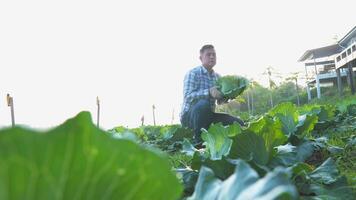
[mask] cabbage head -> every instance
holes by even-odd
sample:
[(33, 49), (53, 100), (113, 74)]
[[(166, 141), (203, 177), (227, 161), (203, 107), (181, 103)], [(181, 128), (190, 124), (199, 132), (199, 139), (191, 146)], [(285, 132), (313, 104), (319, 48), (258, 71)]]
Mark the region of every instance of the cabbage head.
[(242, 93), (247, 87), (249, 83), (249, 82), (246, 78), (234, 75), (225, 75), (227, 76), (223, 76), (217, 79), (216, 84), (216, 85), (219, 90), (223, 94), (224, 98), (230, 99), (234, 99)]

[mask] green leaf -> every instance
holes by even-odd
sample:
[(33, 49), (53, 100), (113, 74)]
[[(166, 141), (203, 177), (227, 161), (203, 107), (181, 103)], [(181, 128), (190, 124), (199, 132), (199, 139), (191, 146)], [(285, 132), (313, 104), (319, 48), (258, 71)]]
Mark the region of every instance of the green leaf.
[(187, 198), (187, 200), (202, 200), (209, 199), (213, 200), (217, 197), (222, 181), (215, 177), (214, 172), (209, 168), (203, 166), (200, 170), (198, 179), (197, 183), (195, 187), (195, 191), (191, 197)]
[(224, 158), (220, 160), (212, 160), (207, 157), (205, 153), (206, 152), (196, 151), (193, 156), (191, 169), (198, 170), (203, 166), (204, 166), (208, 167), (214, 171), (215, 175), (221, 179), (225, 179), (229, 177), (232, 173), (233, 175), (235, 165), (228, 161)]
[(248, 187), (254, 184), (259, 178), (258, 174), (245, 162), (241, 160), (237, 160), (236, 166), (235, 173), (232, 175), (226, 180), (221, 184), (221, 188), (217, 199), (225, 200), (226, 199), (236, 199), (241, 193), (244, 190)]
[(236, 123), (234, 123), (230, 125), (224, 127), (227, 129), (227, 136), (229, 137), (233, 137), (242, 132), (240, 124), (239, 124), (235, 122)]
[(229, 157), (234, 159), (239, 158), (249, 161), (252, 160), (256, 162), (257, 164), (262, 165), (266, 165), (268, 161), (269, 158), (267, 150), (265, 146), (265, 142), (263, 138), (251, 132), (244, 132), (234, 137), (233, 144), (230, 151)]
[(289, 179), (289, 175), (287, 171), (280, 168), (276, 168), (275, 170), (269, 173), (264, 177), (243, 191), (236, 200), (244, 200), (248, 199), (259, 200), (266, 200), (283, 199), (287, 200), (298, 199), (298, 194), (296, 189)]
[(206, 199), (227, 200), (247, 200), (251, 199), (257, 200), (288, 199), (297, 199), (298, 195), (295, 188), (289, 179), (289, 175), (287, 171), (280, 168), (275, 169), (274, 171), (269, 173), (260, 180), (257, 173), (244, 161), (241, 160), (237, 162), (235, 173), (223, 182), (214, 177), (213, 171), (204, 167), (201, 169), (195, 191), (192, 197), (188, 198), (190, 200)]
[(297, 126), (297, 130), (295, 134), (298, 138), (302, 138), (310, 134), (310, 132), (314, 129), (314, 125), (318, 122), (318, 118), (316, 115), (312, 115), (308, 114), (306, 115), (304, 115), (300, 116), (299, 121)]
[(282, 131), (282, 126), (281, 122), (277, 120), (277, 121), (273, 120), (270, 116), (265, 116), (261, 118), (255, 123), (252, 123), (245, 132), (249, 132), (249, 131), (253, 132), (257, 135), (262, 137), (265, 145), (266, 150), (270, 159), (273, 155), (272, 154), (273, 152), (273, 148), (280, 145), (285, 144), (288, 138), (287, 137)]
[[(350, 186), (347, 186), (347, 182), (345, 176), (340, 176), (332, 159), (329, 158), (321, 165), (316, 169), (310, 172), (305, 173), (300, 175), (305, 178), (299, 179), (305, 182), (298, 182), (298, 178), (296, 184), (304, 187), (301, 189), (306, 196), (307, 197), (302, 199), (353, 199), (354, 196)], [(314, 197), (307, 198), (312, 195)]]
[(293, 119), (291, 116), (284, 116), (280, 114), (277, 114), (278, 119), (279, 119), (282, 124), (282, 129), (285, 135), (289, 136), (288, 137), (293, 134), (294, 134), (294, 132), (298, 129), (296, 128), (297, 124)]
[(199, 174), (198, 172), (188, 168), (178, 168), (180, 169), (176, 169), (175, 171), (177, 175), (183, 184), (184, 186), (184, 196), (189, 196), (193, 194), (195, 185), (196, 185), (198, 178)]
[(339, 175), (338, 170), (337, 170), (333, 160), (330, 158), (328, 158), (324, 163), (312, 172), (310, 173), (310, 177), (315, 181), (322, 184), (330, 184), (336, 181)]
[(128, 130), (123, 132), (117, 133), (112, 133), (112, 135), (114, 138), (121, 139), (125, 139), (130, 140), (134, 142), (139, 142), (139, 140), (137, 136), (135, 136), (137, 135), (133, 133)]
[(283, 116), (287, 116), (291, 118), (293, 120), (291, 121), (297, 122), (298, 120), (298, 113), (297, 109), (295, 105), (289, 102), (283, 102), (285, 103), (281, 103), (269, 111), (269, 115), (271, 115), (273, 117), (277, 116), (279, 114)]
[(133, 142), (127, 140), (115, 139), (99, 129), (91, 122), (91, 118), (89, 112), (82, 112), (72, 119), (68, 120), (63, 124), (47, 132), (39, 132), (17, 127), (0, 131), (0, 199), (89, 199), (177, 199), (180, 195), (182, 188), (171, 170), (167, 159), (141, 147)]
[(297, 146), (297, 153), (296, 158), (301, 162), (303, 162), (312, 155), (315, 149), (316, 149), (313, 141), (307, 140), (301, 143), (301, 144)]
[(282, 103), (278, 105), (271, 110), (269, 111), (269, 115), (276, 118), (280, 120), (282, 124), (282, 129), (285, 135), (289, 136), (295, 132), (296, 130), (296, 126), (298, 122), (298, 112), (295, 105), (289, 102), (285, 103)]
[(319, 121), (329, 121), (333, 119), (334, 118), (336, 109), (334, 105), (322, 105), (321, 107), (320, 105), (320, 110), (318, 114), (317, 113)]
[(266, 148), (269, 153), (270, 157), (273, 150), (273, 148), (280, 145), (284, 144), (287, 140), (288, 139), (286, 135), (283, 134), (282, 129), (282, 125), (279, 121), (275, 121), (272, 119), (268, 117), (265, 117), (266, 124), (265, 125), (261, 131), (256, 133), (258, 135), (262, 136), (264, 140)]
[(265, 117), (261, 117), (255, 121), (252, 121), (249, 126), (248, 129), (248, 130), (253, 132), (256, 133), (261, 132), (261, 131), (264, 127), (266, 124), (266, 122)]
[(180, 152), (187, 154), (189, 156), (193, 156), (194, 154), (197, 150), (190, 142), (188, 139), (183, 139), (182, 147), (182, 151)]
[(347, 109), (347, 111), (348, 115), (352, 116), (356, 116), (356, 104), (351, 104), (349, 105), (348, 105), (346, 109)]
[(274, 168), (278, 166), (282, 166), (287, 167), (291, 166), (295, 164), (299, 161), (297, 158), (297, 148), (294, 146), (288, 143), (288, 144), (276, 147), (277, 151), (275, 156), (272, 159), (269, 164), (270, 168)]
[(222, 159), (222, 156), (227, 156), (230, 150), (232, 143), (232, 139), (229, 138), (229, 129), (224, 127), (221, 123), (217, 123), (219, 124), (214, 124), (209, 127), (208, 131), (207, 132), (204, 128), (202, 133), (201, 135), (202, 139), (206, 142), (206, 149), (209, 151), (211, 160), (218, 160)]
[(247, 87), (249, 83), (248, 80), (242, 77), (233, 75), (228, 75), (226, 76), (221, 77), (216, 81), (216, 85), (225, 98), (232, 99), (234, 99), (244, 91)]
[(309, 173), (313, 171), (313, 168), (309, 165), (305, 163), (300, 162), (288, 168), (287, 169), (291, 171), (293, 176), (294, 177), (299, 175), (303, 173), (305, 173), (303, 174)]
[(330, 184), (317, 184), (315, 183), (311, 184), (310, 189), (314, 195), (315, 194), (317, 195), (316, 196), (309, 199), (322, 200), (338, 200), (343, 199), (341, 200), (348, 199), (354, 199), (355, 195), (355, 193), (354, 195), (350, 186), (347, 186), (347, 182), (346, 178), (343, 176), (339, 178), (334, 182)]
[(179, 141), (183, 141), (183, 139), (189, 138), (191, 139), (193, 135), (193, 131), (191, 129), (184, 127), (173, 127), (175, 128), (171, 128), (167, 131), (169, 134), (166, 133), (167, 137), (164, 139), (167, 140), (171, 143), (173, 143)]

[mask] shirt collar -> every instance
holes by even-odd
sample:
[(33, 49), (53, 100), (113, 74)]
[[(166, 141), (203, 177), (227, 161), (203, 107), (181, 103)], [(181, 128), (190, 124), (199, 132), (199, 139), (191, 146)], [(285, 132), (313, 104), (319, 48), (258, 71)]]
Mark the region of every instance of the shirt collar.
[[(210, 74), (208, 70), (203, 66), (201, 65), (200, 67), (204, 74)], [(214, 70), (212, 69), (211, 75), (215, 74), (214, 73)]]

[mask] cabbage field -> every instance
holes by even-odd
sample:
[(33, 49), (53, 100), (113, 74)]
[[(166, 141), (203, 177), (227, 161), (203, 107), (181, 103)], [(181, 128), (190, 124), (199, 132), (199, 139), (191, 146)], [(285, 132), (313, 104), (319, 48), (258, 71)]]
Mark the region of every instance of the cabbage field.
[(210, 200), (303, 199), (354, 199), (356, 187), (356, 104), (346, 104), (337, 107), (332, 105), (308, 105), (300, 108), (290, 103), (281, 103), (262, 116), (251, 116), (246, 127), (241, 127), (237, 124), (226, 126), (215, 124), (203, 131), (202, 136), (205, 147), (197, 150), (192, 144), (192, 131), (179, 125), (161, 126), (146, 126), (130, 129), (120, 126), (107, 131), (101, 130), (94, 125), (89, 112), (82, 112), (55, 128), (44, 132), (18, 127), (0, 130), (0, 199), (31, 199), (35, 200), (48, 199), (120, 199), (175, 200), (179, 199), (200, 200), (206, 199)]

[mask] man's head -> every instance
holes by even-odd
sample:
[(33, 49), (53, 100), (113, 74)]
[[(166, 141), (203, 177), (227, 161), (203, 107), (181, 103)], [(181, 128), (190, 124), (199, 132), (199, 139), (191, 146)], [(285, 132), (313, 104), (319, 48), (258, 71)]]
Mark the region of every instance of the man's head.
[(210, 71), (215, 66), (216, 62), (216, 53), (214, 47), (215, 46), (208, 44), (210, 45), (204, 45), (200, 50), (200, 57), (199, 57), (202, 63), (202, 65)]

